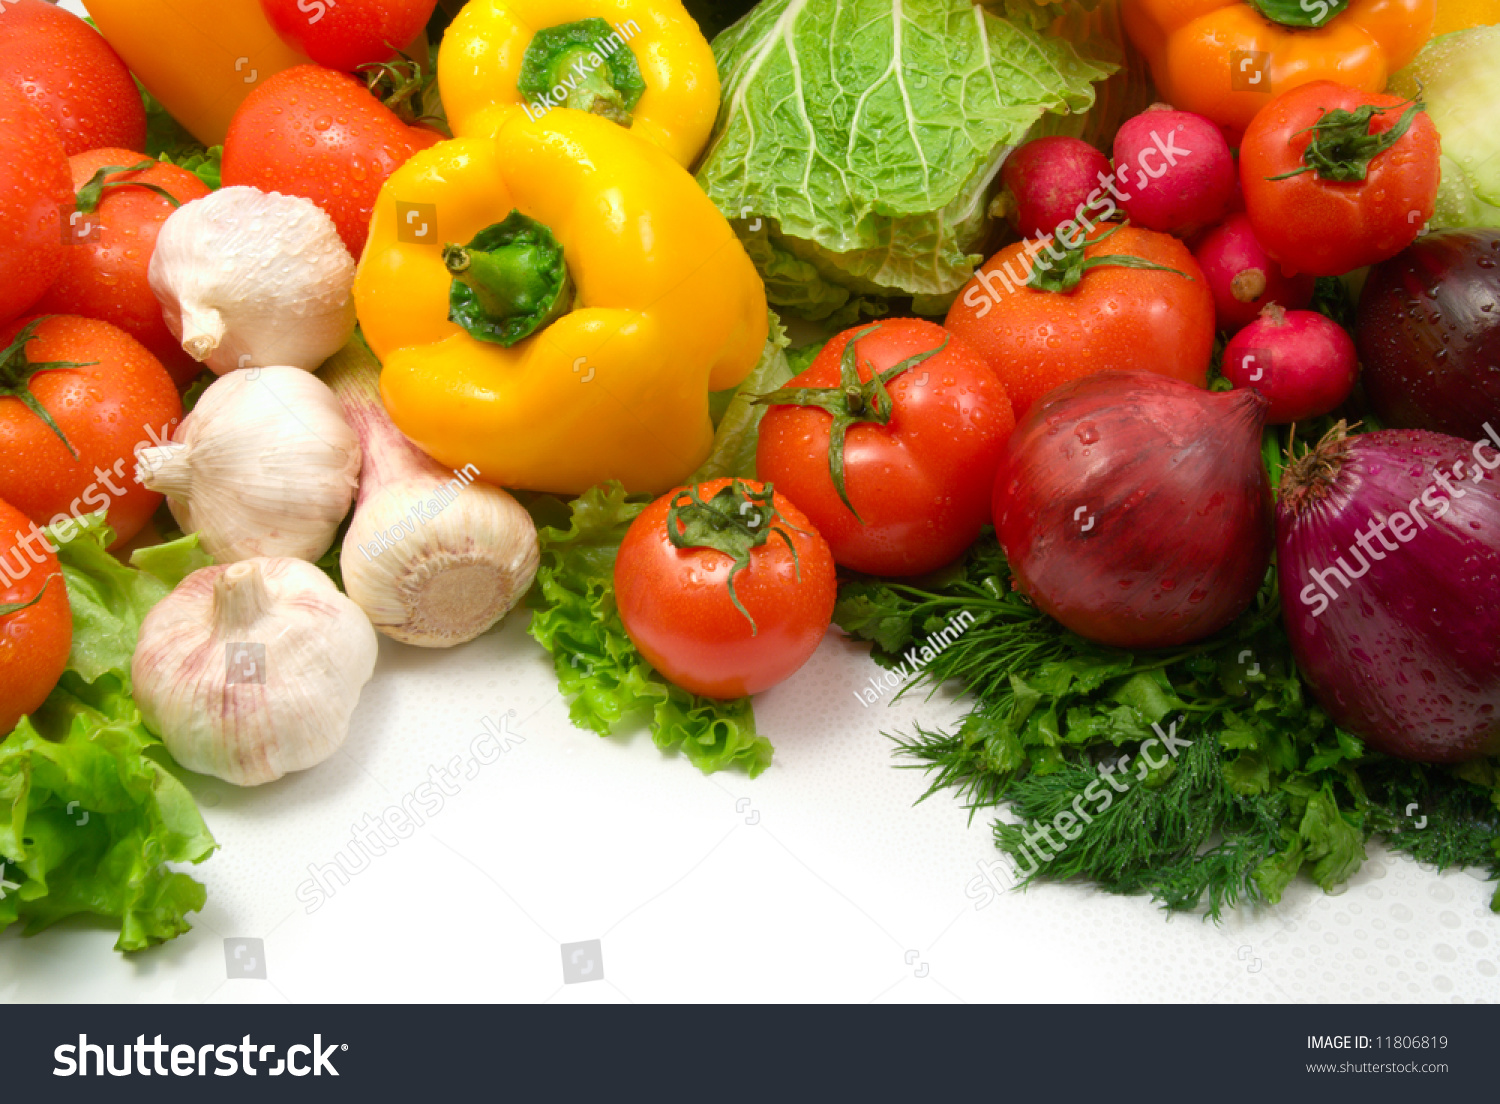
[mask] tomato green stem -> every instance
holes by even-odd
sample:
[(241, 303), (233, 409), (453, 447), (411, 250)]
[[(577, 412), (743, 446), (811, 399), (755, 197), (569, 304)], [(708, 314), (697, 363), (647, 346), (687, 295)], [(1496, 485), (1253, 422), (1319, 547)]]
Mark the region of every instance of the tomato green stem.
[(38, 604), (45, 595), (52, 579), (57, 576), (53, 575), (47, 578), (38, 592), (32, 599), (23, 603), (0, 604), (0, 618), (4, 618), (23, 611)]
[(165, 199), (175, 208), (181, 206), (181, 202), (168, 190), (156, 185), (133, 180), (107, 181), (107, 177), (115, 174), (144, 172), (154, 167), (160, 163), (151, 159), (132, 166), (103, 166), (79, 189), (75, 198), (75, 210), (88, 215), (96, 212), (107, 189), (135, 187), (149, 191)]
[(856, 520), (864, 524), (847, 493), (844, 455), (847, 433), (856, 424), (888, 424), (893, 413), (893, 403), (886, 385), (898, 375), (941, 353), (948, 343), (947, 337), (935, 348), (912, 356), (883, 372), (871, 371), (869, 381), (861, 381), (858, 364), (858, 343), (880, 327), (876, 324), (859, 331), (846, 344), (840, 361), (841, 379), (839, 386), (831, 388), (784, 388), (753, 399), (755, 404), (814, 407), (824, 410), (831, 416), (829, 452), (830, 473), (839, 496)]
[(774, 505), (774, 490), (772, 484), (764, 484), (762, 490), (756, 491), (743, 481), (735, 479), (706, 501), (702, 499), (699, 486), (694, 484), (675, 493), (669, 506), (667, 521), (667, 533), (672, 544), (679, 549), (709, 548), (729, 556), (733, 561), (727, 584), (733, 604), (750, 622), (753, 635), (758, 635), (758, 626), (738, 596), (735, 586), (737, 575), (749, 565), (753, 549), (767, 544), (773, 531), (784, 540), (792, 554), (797, 577), (800, 582), (800, 561), (795, 545), (784, 529), (775, 527), (777, 521), (789, 525)]
[(1123, 223), (1112, 227), (1092, 240), (1080, 239), (1071, 247), (1057, 239), (1053, 243), (1061, 245), (1063, 257), (1053, 265), (1035, 265), (1025, 281), (1026, 285), (1038, 290), (1056, 293), (1070, 292), (1080, 283), (1087, 272), (1098, 267), (1119, 267), (1170, 272), (1191, 280), (1187, 274), (1168, 266), (1158, 264), (1130, 254), (1115, 254), (1088, 258), (1085, 253), (1086, 247), (1101, 243), (1123, 228)]
[(43, 316), (32, 321), (19, 332), (8, 347), (0, 351), (0, 397), (10, 397), (19, 401), (42, 421), (62, 442), (75, 461), (79, 459), (79, 455), (50, 414), (40, 403), (30, 389), (30, 383), (33, 377), (42, 372), (90, 367), (98, 362), (30, 362), (25, 347), (33, 340), (40, 325), (54, 316)]
[(1297, 132), (1292, 137), (1311, 132), (1314, 136), (1303, 151), (1301, 168), (1265, 179), (1272, 181), (1287, 179), (1312, 170), (1320, 179), (1337, 182), (1356, 182), (1366, 179), (1370, 163), (1374, 158), (1397, 143), (1408, 131), (1417, 113), (1425, 109), (1423, 101), (1407, 101), (1405, 112), (1391, 128), (1378, 134), (1369, 131), (1375, 115), (1403, 106), (1399, 104), (1386, 107), (1366, 104), (1351, 112), (1342, 108), (1325, 111), (1313, 126)]

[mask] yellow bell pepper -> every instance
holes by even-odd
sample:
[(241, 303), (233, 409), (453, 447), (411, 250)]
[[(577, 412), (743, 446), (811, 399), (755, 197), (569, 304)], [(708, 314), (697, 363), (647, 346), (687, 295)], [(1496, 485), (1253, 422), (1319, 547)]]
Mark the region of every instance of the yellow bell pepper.
[(439, 55), (439, 85), (444, 106), (455, 136), (492, 136), (511, 117), (524, 114), (531, 117), (566, 109), (605, 115), (667, 151), (682, 166), (691, 167), (707, 141), (719, 107), (720, 83), (712, 50), (679, 0), (470, 0), (447, 31)]
[(560, 110), (537, 122), (516, 113), (496, 137), (451, 139), (416, 155), (387, 181), (379, 197), (354, 290), (364, 336), (383, 363), (381, 393), (394, 423), (423, 450), (456, 470), (472, 463), (486, 482), (573, 495), (607, 479), (620, 479), (630, 492), (662, 492), (680, 483), (706, 459), (713, 441), (708, 392), (739, 385), (761, 356), (768, 333), (764, 287), (733, 230), (688, 173), (661, 151), (601, 117)]
[(1433, 30), (1434, 36), (1478, 26), (1500, 24), (1500, 0), (1438, 0), (1436, 19)]
[(190, 133), (208, 146), (222, 144), (235, 111), (254, 88), (274, 74), (310, 60), (281, 40), (263, 13), (259, 0), (87, 0), (87, 8), (99, 29), (145, 87)]

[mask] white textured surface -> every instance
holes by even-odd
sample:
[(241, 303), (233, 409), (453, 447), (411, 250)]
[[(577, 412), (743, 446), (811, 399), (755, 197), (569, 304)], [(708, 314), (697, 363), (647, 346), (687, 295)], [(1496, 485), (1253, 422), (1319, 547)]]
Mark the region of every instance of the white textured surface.
[[(739, 775), (702, 776), (682, 758), (659, 755), (644, 731), (607, 741), (571, 728), (544, 654), (524, 634), (521, 617), (497, 634), (448, 653), (427, 653), (386, 642), (344, 753), (312, 772), (251, 792), (206, 779), (192, 784), (222, 850), (193, 873), (209, 886), (209, 905), (186, 937), (131, 959), (112, 951), (113, 933), (71, 924), (30, 939), (0, 935), (0, 1001), (871, 1001), (1500, 1001), (1500, 919), (1486, 908), (1493, 886), (1461, 872), (1441, 876), (1378, 850), (1341, 895), (1331, 898), (1299, 879), (1277, 909), (1238, 913), (1219, 926), (1071, 885), (1008, 894), (981, 910), (964, 890), (995, 855), (985, 817), (972, 823), (948, 794), (913, 806), (925, 788), (920, 772), (896, 769), (882, 731), (941, 724), (962, 714), (951, 701), (862, 708), (852, 694), (875, 670), (862, 649), (832, 635), (805, 669), (757, 703), (758, 722), (777, 744), (776, 764), (754, 783)], [(399, 801), (509, 710), (522, 742), (468, 780), (428, 823), (356, 876), (313, 914), (295, 895), (311, 864), (327, 864), (349, 841), (352, 824)], [(267, 980), (227, 979), (223, 940), (230, 937), (264, 938)], [(564, 985), (560, 944), (601, 939), (603, 980)]]
[[(1341, 896), (1329, 897), (1300, 880), (1277, 909), (1237, 914), (1222, 925), (1165, 915), (1144, 898), (1116, 898), (1077, 886), (1045, 886), (979, 907), (964, 891), (993, 851), (985, 818), (972, 823), (948, 794), (914, 806), (924, 787), (920, 772), (897, 769), (881, 731), (945, 723), (962, 714), (956, 701), (861, 707), (852, 693), (875, 670), (862, 648), (832, 633), (807, 667), (758, 702), (759, 723), (777, 744), (775, 765), (754, 782), (737, 773), (702, 777), (685, 759), (656, 752), (645, 731), (606, 740), (570, 727), (545, 655), (524, 633), (524, 613), (495, 634), (450, 652), (424, 652), (383, 641), (381, 663), (361, 702), (345, 752), (316, 770), (243, 792), (211, 779), (191, 783), (223, 850), (194, 871), (210, 891), (193, 933), (128, 960), (112, 950), (113, 933), (71, 924), (30, 939), (0, 936), (0, 1000), (121, 1001), (1135, 1001), (1495, 1001), (1500, 998), (1500, 920), (1486, 908), (1492, 886), (1461, 872), (1440, 876), (1398, 856), (1376, 853)], [(295, 895), (311, 864), (330, 863), (365, 813), (376, 815), (412, 791), (511, 709), (510, 731), (523, 741), (461, 783), (437, 814), (312, 912)], [(602, 980), (564, 985), (560, 944), (602, 939)], [(226, 978), (225, 937), (264, 938), (267, 979)]]

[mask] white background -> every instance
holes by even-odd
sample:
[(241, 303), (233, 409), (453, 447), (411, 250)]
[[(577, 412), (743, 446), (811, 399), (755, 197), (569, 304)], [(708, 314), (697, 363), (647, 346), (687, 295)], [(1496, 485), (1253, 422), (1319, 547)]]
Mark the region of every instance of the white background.
[[(366, 688), (345, 750), (315, 770), (248, 792), (211, 779), (188, 779), (222, 850), (192, 872), (207, 884), (210, 902), (186, 937), (130, 958), (112, 951), (113, 932), (73, 921), (34, 938), (0, 935), (0, 1001), (1074, 1001), (1494, 1001), (1500, 998), (1500, 919), (1486, 908), (1493, 886), (1459, 871), (1441, 876), (1378, 850), (1340, 896), (1328, 897), (1300, 879), (1276, 909), (1242, 910), (1219, 926), (1192, 916), (1168, 917), (1145, 899), (1112, 897), (1072, 885), (1007, 894), (986, 906), (965, 892), (994, 852), (986, 816), (973, 821), (948, 793), (915, 805), (925, 788), (920, 771), (898, 770), (883, 732), (950, 723), (962, 714), (961, 702), (908, 700), (864, 708), (854, 694), (876, 670), (862, 648), (832, 633), (806, 669), (756, 702), (760, 726), (776, 743), (775, 765), (754, 782), (737, 773), (703, 777), (685, 759), (659, 754), (644, 731), (605, 740), (570, 726), (545, 654), (524, 634), (524, 611), (495, 633), (451, 652), (425, 652), (384, 641), (375, 680)], [(379, 858), (313, 913), (295, 895), (311, 864), (331, 864), (362, 818), (401, 803), (439, 765), (468, 754), (472, 740), (508, 714), (513, 746), (494, 764), (479, 767), (426, 826)], [(232, 976), (223, 941), (243, 937), (263, 939), (266, 980)], [(564, 984), (562, 944), (601, 939), (602, 960), (586, 982)]]
[[(31, 938), (0, 935), (0, 1000), (219, 1001), (1254, 1001), (1490, 1001), (1500, 1000), (1500, 919), (1486, 908), (1493, 886), (1461, 872), (1441, 876), (1378, 850), (1341, 895), (1330, 898), (1300, 879), (1277, 908), (1237, 914), (1222, 924), (1165, 914), (1144, 898), (1116, 898), (1076, 885), (1009, 893), (982, 908), (965, 890), (995, 853), (984, 816), (972, 823), (948, 793), (915, 805), (925, 788), (920, 771), (898, 770), (882, 732), (943, 723), (962, 715), (956, 700), (863, 707), (853, 694), (876, 670), (862, 647), (833, 632), (799, 675), (757, 700), (758, 723), (776, 742), (775, 764), (754, 782), (737, 773), (702, 776), (683, 758), (658, 753), (645, 730), (605, 740), (570, 726), (545, 654), (525, 633), (523, 611), (494, 633), (450, 652), (426, 652), (382, 640), (381, 662), (361, 701), (346, 748), (318, 769), (247, 791), (210, 779), (188, 778), (222, 850), (192, 872), (208, 885), (209, 905), (188, 936), (130, 958), (112, 951), (113, 932), (72, 923)], [(373, 862), (314, 913), (295, 895), (311, 864), (331, 863), (366, 813), (377, 816), (418, 786), (510, 711), (511, 746), (495, 763), (477, 768), (425, 827)], [(603, 979), (564, 985), (561, 944), (601, 939)], [(262, 937), (267, 979), (229, 977), (223, 940)]]

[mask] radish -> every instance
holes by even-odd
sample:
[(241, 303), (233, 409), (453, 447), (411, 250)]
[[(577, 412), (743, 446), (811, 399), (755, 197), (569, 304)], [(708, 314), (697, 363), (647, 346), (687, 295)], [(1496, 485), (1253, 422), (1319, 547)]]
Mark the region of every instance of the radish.
[(1248, 215), (1238, 211), (1204, 234), (1194, 251), (1214, 298), (1218, 329), (1232, 333), (1251, 323), (1266, 304), (1275, 303), (1288, 310), (1301, 310), (1311, 302), (1315, 287), (1315, 278), (1305, 274), (1287, 277), (1271, 259), (1254, 235)]
[(1205, 117), (1158, 104), (1123, 123), (1113, 143), (1115, 184), (1127, 214), (1137, 226), (1185, 237), (1224, 218), (1234, 196), (1237, 170), (1221, 129)]
[(1272, 303), (1229, 341), (1224, 353), (1222, 373), (1238, 389), (1255, 389), (1269, 401), (1268, 424), (1284, 424), (1332, 412), (1349, 397), (1357, 374), (1357, 357), (1353, 340), (1343, 328), (1319, 312), (1300, 310), (1288, 311)]
[(1032, 238), (1051, 234), (1063, 221), (1079, 219), (1090, 211), (1090, 203), (1100, 206), (1108, 202), (1109, 210), (1089, 221), (1105, 220), (1115, 209), (1104, 188), (1109, 178), (1110, 164), (1104, 154), (1084, 141), (1070, 137), (1050, 136), (1028, 141), (1005, 160), (1001, 175), (1002, 187), (1001, 204), (1012, 227), (1024, 237)]

